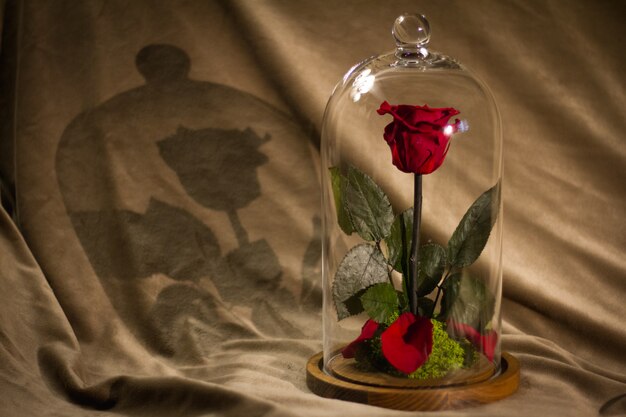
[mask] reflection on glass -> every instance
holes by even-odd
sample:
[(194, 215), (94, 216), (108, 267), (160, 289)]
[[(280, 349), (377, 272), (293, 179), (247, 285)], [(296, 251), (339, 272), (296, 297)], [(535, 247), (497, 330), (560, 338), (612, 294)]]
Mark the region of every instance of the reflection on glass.
[(371, 74), (371, 69), (369, 68), (362, 71), (355, 79), (352, 85), (352, 89), (350, 95), (351, 99), (355, 102), (359, 101), (362, 95), (367, 93), (371, 90), (374, 85), (375, 81), (375, 76)]

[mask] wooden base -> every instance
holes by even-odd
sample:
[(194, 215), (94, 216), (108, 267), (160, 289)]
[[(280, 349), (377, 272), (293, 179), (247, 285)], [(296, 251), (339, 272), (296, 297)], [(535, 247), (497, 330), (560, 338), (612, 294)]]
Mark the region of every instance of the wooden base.
[(495, 365), (483, 355), (479, 353), (479, 359), (473, 366), (450, 372), (443, 378), (414, 379), (403, 377), (396, 377), (384, 372), (378, 372), (366, 371), (359, 369), (354, 359), (346, 359), (340, 354), (338, 354), (328, 361), (327, 369), (330, 373), (340, 379), (362, 385), (367, 385), (390, 388), (440, 388), (444, 386), (465, 385), (477, 383), (487, 380), (493, 376), (495, 372)]
[(439, 410), (452, 409), (478, 405), (497, 401), (514, 393), (519, 386), (520, 370), (519, 361), (513, 356), (507, 353), (502, 353), (501, 364), (501, 372), (489, 379), (473, 383), (471, 379), (462, 382), (456, 381), (460, 385), (435, 387), (403, 386), (376, 386), (372, 384), (372, 380), (362, 383), (342, 379), (341, 377), (326, 374), (323, 370), (323, 355), (321, 351), (310, 358), (307, 364), (307, 384), (310, 390), (321, 397), (332, 398), (393, 409), (412, 411), (417, 410)]

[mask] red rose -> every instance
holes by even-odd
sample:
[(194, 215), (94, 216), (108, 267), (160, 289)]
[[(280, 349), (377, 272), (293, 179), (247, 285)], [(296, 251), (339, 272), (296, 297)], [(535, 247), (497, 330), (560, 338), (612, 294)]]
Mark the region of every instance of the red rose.
[(491, 361), (493, 360), (498, 339), (498, 336), (496, 332), (492, 330), (485, 334), (481, 333), (473, 327), (466, 324), (460, 323), (450, 320), (447, 321), (448, 331), (453, 337), (465, 337)]
[(374, 321), (370, 319), (371, 320), (366, 321), (362, 328), (361, 334), (352, 342), (342, 350), (342, 354), (344, 358), (353, 358), (359, 345), (363, 342), (372, 338), (378, 328), (379, 324)]
[(381, 336), (382, 352), (389, 363), (401, 372), (408, 374), (413, 372), (426, 362), (432, 350), (433, 342), (433, 326), (429, 318), (425, 317), (418, 317), (408, 311), (399, 316), (397, 320), (384, 331)]
[(453, 108), (431, 108), (426, 105), (422, 106), (404, 105), (390, 105), (385, 100), (377, 111), (379, 115), (391, 114), (394, 120), (385, 127), (383, 136), (391, 149), (393, 165), (405, 173), (426, 174), (431, 173), (441, 166), (448, 151), (450, 135), (456, 131), (460, 122), (457, 118), (454, 125), (448, 125), (449, 119), (460, 112)]

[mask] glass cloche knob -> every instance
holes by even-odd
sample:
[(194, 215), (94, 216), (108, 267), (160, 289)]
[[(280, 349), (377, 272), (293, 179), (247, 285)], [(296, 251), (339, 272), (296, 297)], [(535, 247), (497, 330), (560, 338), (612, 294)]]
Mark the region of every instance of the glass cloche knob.
[(424, 57), (428, 55), (426, 47), (430, 39), (430, 26), (425, 16), (417, 14), (403, 14), (396, 19), (393, 26), (392, 33), (396, 41), (397, 47), (396, 55), (399, 57), (406, 57), (412, 55), (418, 54)]

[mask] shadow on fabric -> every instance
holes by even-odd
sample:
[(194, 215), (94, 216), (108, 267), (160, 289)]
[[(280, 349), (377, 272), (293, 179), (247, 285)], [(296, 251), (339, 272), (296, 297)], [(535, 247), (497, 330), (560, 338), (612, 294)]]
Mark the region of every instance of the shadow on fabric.
[[(296, 307), (313, 309), (320, 305), (320, 291), (314, 282), (320, 258), (318, 217), (308, 220), (314, 231), (300, 262), (301, 287), (299, 292), (285, 286), (284, 267), (269, 241), (262, 236), (251, 239), (245, 224), (247, 210), (257, 214), (263, 210), (263, 195), (259, 169), (270, 168), (280, 155), (267, 155), (263, 148), (280, 141), (307, 140), (290, 117), (255, 97), (227, 86), (189, 79), (190, 59), (182, 49), (169, 45), (148, 45), (136, 56), (136, 67), (146, 80), (145, 85), (119, 94), (98, 106), (77, 116), (64, 131), (56, 154), (56, 172), (68, 215), (93, 269), (99, 278), (114, 308), (127, 326), (146, 347), (165, 356), (175, 356), (192, 362), (211, 352), (221, 341), (262, 336), (303, 337), (303, 332), (280, 311)], [(259, 222), (258, 216), (248, 219), (249, 223)], [(230, 242), (222, 237), (231, 234)]]

